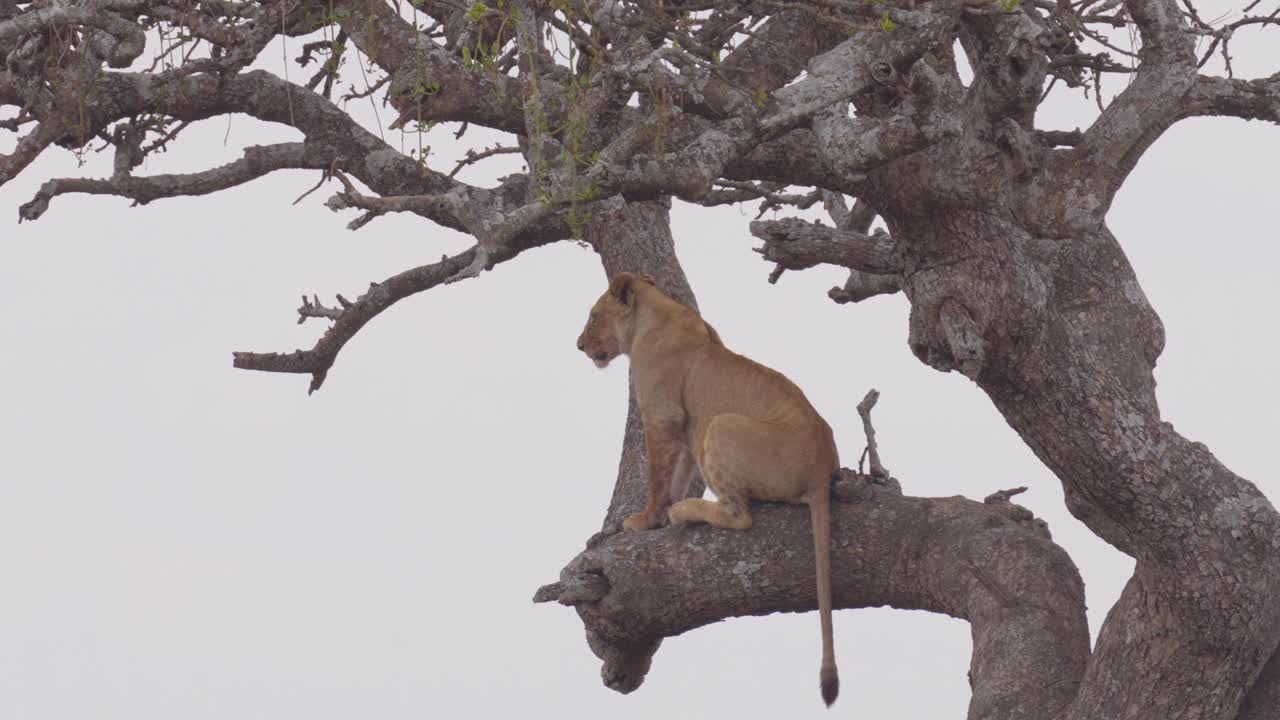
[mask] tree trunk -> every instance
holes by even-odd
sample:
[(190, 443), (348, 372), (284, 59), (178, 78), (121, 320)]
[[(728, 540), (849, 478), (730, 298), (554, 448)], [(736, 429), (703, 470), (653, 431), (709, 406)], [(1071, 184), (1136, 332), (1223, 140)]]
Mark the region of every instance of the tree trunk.
[(1163, 346), (1163, 332), (1115, 238), (1103, 227), (1062, 237), (1040, 237), (994, 203), (987, 209), (894, 213), (900, 203), (888, 195), (877, 200), (895, 237), (908, 239), (904, 290), (912, 302), (910, 344), (917, 356), (937, 369), (958, 369), (976, 381), (1023, 440), (1062, 481), (1069, 510), (1092, 530), (1137, 561), (1135, 573), (1101, 628), (1089, 667), (1069, 718), (1232, 718), (1280, 637), (1280, 516), (1255, 486), (1222, 466), (1204, 445), (1186, 440), (1160, 419), (1151, 371)]

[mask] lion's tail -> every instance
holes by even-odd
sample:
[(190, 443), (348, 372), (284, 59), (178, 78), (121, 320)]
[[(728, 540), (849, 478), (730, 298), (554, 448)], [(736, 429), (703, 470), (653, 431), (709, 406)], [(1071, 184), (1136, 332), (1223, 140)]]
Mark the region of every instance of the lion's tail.
[[(822, 643), (822, 659), (820, 677), (822, 698), (828, 707), (833, 704), (838, 695), (839, 683), (833, 648), (831, 575), (831, 541), (830, 506), (831, 502), (830, 485), (825, 490), (818, 493), (810, 502), (811, 518), (814, 538), (818, 604), (820, 616)], [(838, 479), (838, 472), (832, 474), (831, 483)]]

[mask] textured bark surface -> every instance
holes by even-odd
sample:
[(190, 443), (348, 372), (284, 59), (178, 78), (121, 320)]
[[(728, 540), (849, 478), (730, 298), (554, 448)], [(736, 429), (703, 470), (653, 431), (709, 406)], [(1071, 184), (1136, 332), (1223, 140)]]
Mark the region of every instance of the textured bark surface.
[[(1274, 31), (1280, 15), (1254, 1), (1226, 19), (1205, 20), (1190, 1), (1124, 0), (1120, 3), (976, 3), (963, 0), (631, 3), (614, 0), (389, 3), (385, 0), (92, 0), (0, 0), (0, 132), (16, 134), (13, 151), (0, 156), (0, 185), (52, 148), (110, 147), (116, 153), (110, 178), (50, 178), (18, 214), (35, 222), (66, 193), (117, 195), (139, 204), (231, 188), (280, 169), (305, 169), (337, 184), (329, 208), (357, 212), (355, 230), (388, 213), (406, 212), (475, 237), (471, 249), (373, 283), (352, 299), (304, 299), (297, 315), (334, 323), (313, 348), (289, 353), (236, 353), (238, 368), (311, 375), (313, 392), (323, 384), (346, 342), (384, 309), (416, 293), (475, 276), (534, 247), (563, 240), (583, 240), (599, 253), (606, 274), (642, 272), (692, 307), (695, 297), (675, 257), (668, 217), (672, 197), (707, 206), (758, 201), (763, 210), (823, 205), (831, 225), (784, 219), (752, 224), (773, 279), (823, 263), (848, 268), (849, 278), (829, 296), (839, 304), (902, 291), (911, 304), (908, 344), (922, 363), (970, 377), (1062, 485), (1069, 510), (1097, 535), (1137, 561), (1134, 574), (1089, 648), (1080, 581), (1069, 558), (1028, 513), (998, 496), (987, 502), (915, 498), (848, 476), (836, 504), (836, 601), (841, 608), (894, 604), (968, 619), (974, 634), (972, 717), (1231, 720), (1280, 718), (1280, 516), (1259, 490), (1161, 419), (1152, 374), (1165, 332), (1104, 216), (1132, 168), (1164, 131), (1184, 118), (1216, 115), (1280, 123), (1280, 76), (1234, 78), (1229, 47), (1236, 31)], [(622, 535), (610, 531), (641, 504), (646, 473), (642, 430), (631, 402), (615, 491), (599, 534), (538, 597), (576, 606), (609, 686), (627, 693), (640, 685), (662, 639), (727, 617), (814, 608), (807, 518), (795, 508), (763, 507), (752, 532), (736, 534), (697, 528)], [(303, 140), (250, 148), (232, 163), (187, 174), (135, 175), (147, 155), (167, 149), (191, 122), (235, 113), (297, 129)], [(339, 105), (376, 97), (400, 114), (390, 127), (423, 131), (442, 121), (493, 128), (509, 142), (474, 152), (452, 169), (397, 149)], [(1082, 131), (1037, 129), (1037, 111), (1049, 91), (1084, 90), (1101, 99), (1103, 81), (1123, 87)], [(281, 35), (302, 44), (305, 83), (247, 68)], [(459, 172), (496, 155), (519, 152), (525, 167), (487, 187), (458, 179)], [(359, 61), (360, 83), (343, 99), (333, 89), (354, 81), (350, 57)], [(958, 67), (957, 45), (973, 70), (966, 84)], [(149, 67), (144, 51), (164, 47)]]

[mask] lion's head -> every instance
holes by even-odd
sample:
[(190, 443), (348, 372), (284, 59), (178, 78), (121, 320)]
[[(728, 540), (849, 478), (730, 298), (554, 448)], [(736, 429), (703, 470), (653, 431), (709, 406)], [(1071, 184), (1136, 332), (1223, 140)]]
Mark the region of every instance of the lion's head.
[(629, 350), (629, 341), (633, 334), (637, 286), (644, 279), (624, 271), (613, 278), (609, 286), (592, 307), (585, 327), (577, 341), (577, 348), (586, 354), (600, 368), (607, 367), (612, 360)]

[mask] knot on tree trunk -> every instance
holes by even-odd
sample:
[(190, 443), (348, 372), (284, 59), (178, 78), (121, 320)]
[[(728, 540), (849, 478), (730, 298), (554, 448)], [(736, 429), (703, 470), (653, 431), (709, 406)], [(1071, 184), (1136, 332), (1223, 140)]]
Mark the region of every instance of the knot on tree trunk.
[(555, 601), (567, 606), (599, 601), (609, 590), (608, 581), (601, 574), (565, 571), (559, 581), (542, 586), (536, 592), (533, 599), (534, 604)]
[(926, 364), (942, 371), (957, 370), (975, 381), (992, 369), (1002, 374), (1020, 365), (1035, 347), (1045, 328), (1047, 306), (1053, 292), (1054, 240), (1034, 237), (1005, 218), (984, 210), (961, 210), (943, 222), (934, 218), (927, 227), (892, 228), (895, 236), (911, 238), (902, 288), (912, 303), (908, 342), (914, 354)]
[(623, 643), (615, 643), (588, 629), (586, 633), (588, 645), (594, 654), (602, 660), (601, 677), (606, 687), (622, 694), (629, 694), (641, 685), (651, 666), (652, 658), (661, 644), (661, 639)]
[(986, 330), (971, 311), (956, 299), (948, 297), (940, 303), (935, 316), (913, 310), (908, 341), (913, 353), (927, 365), (943, 372), (955, 370), (976, 381), (983, 368), (987, 349), (983, 336)]

